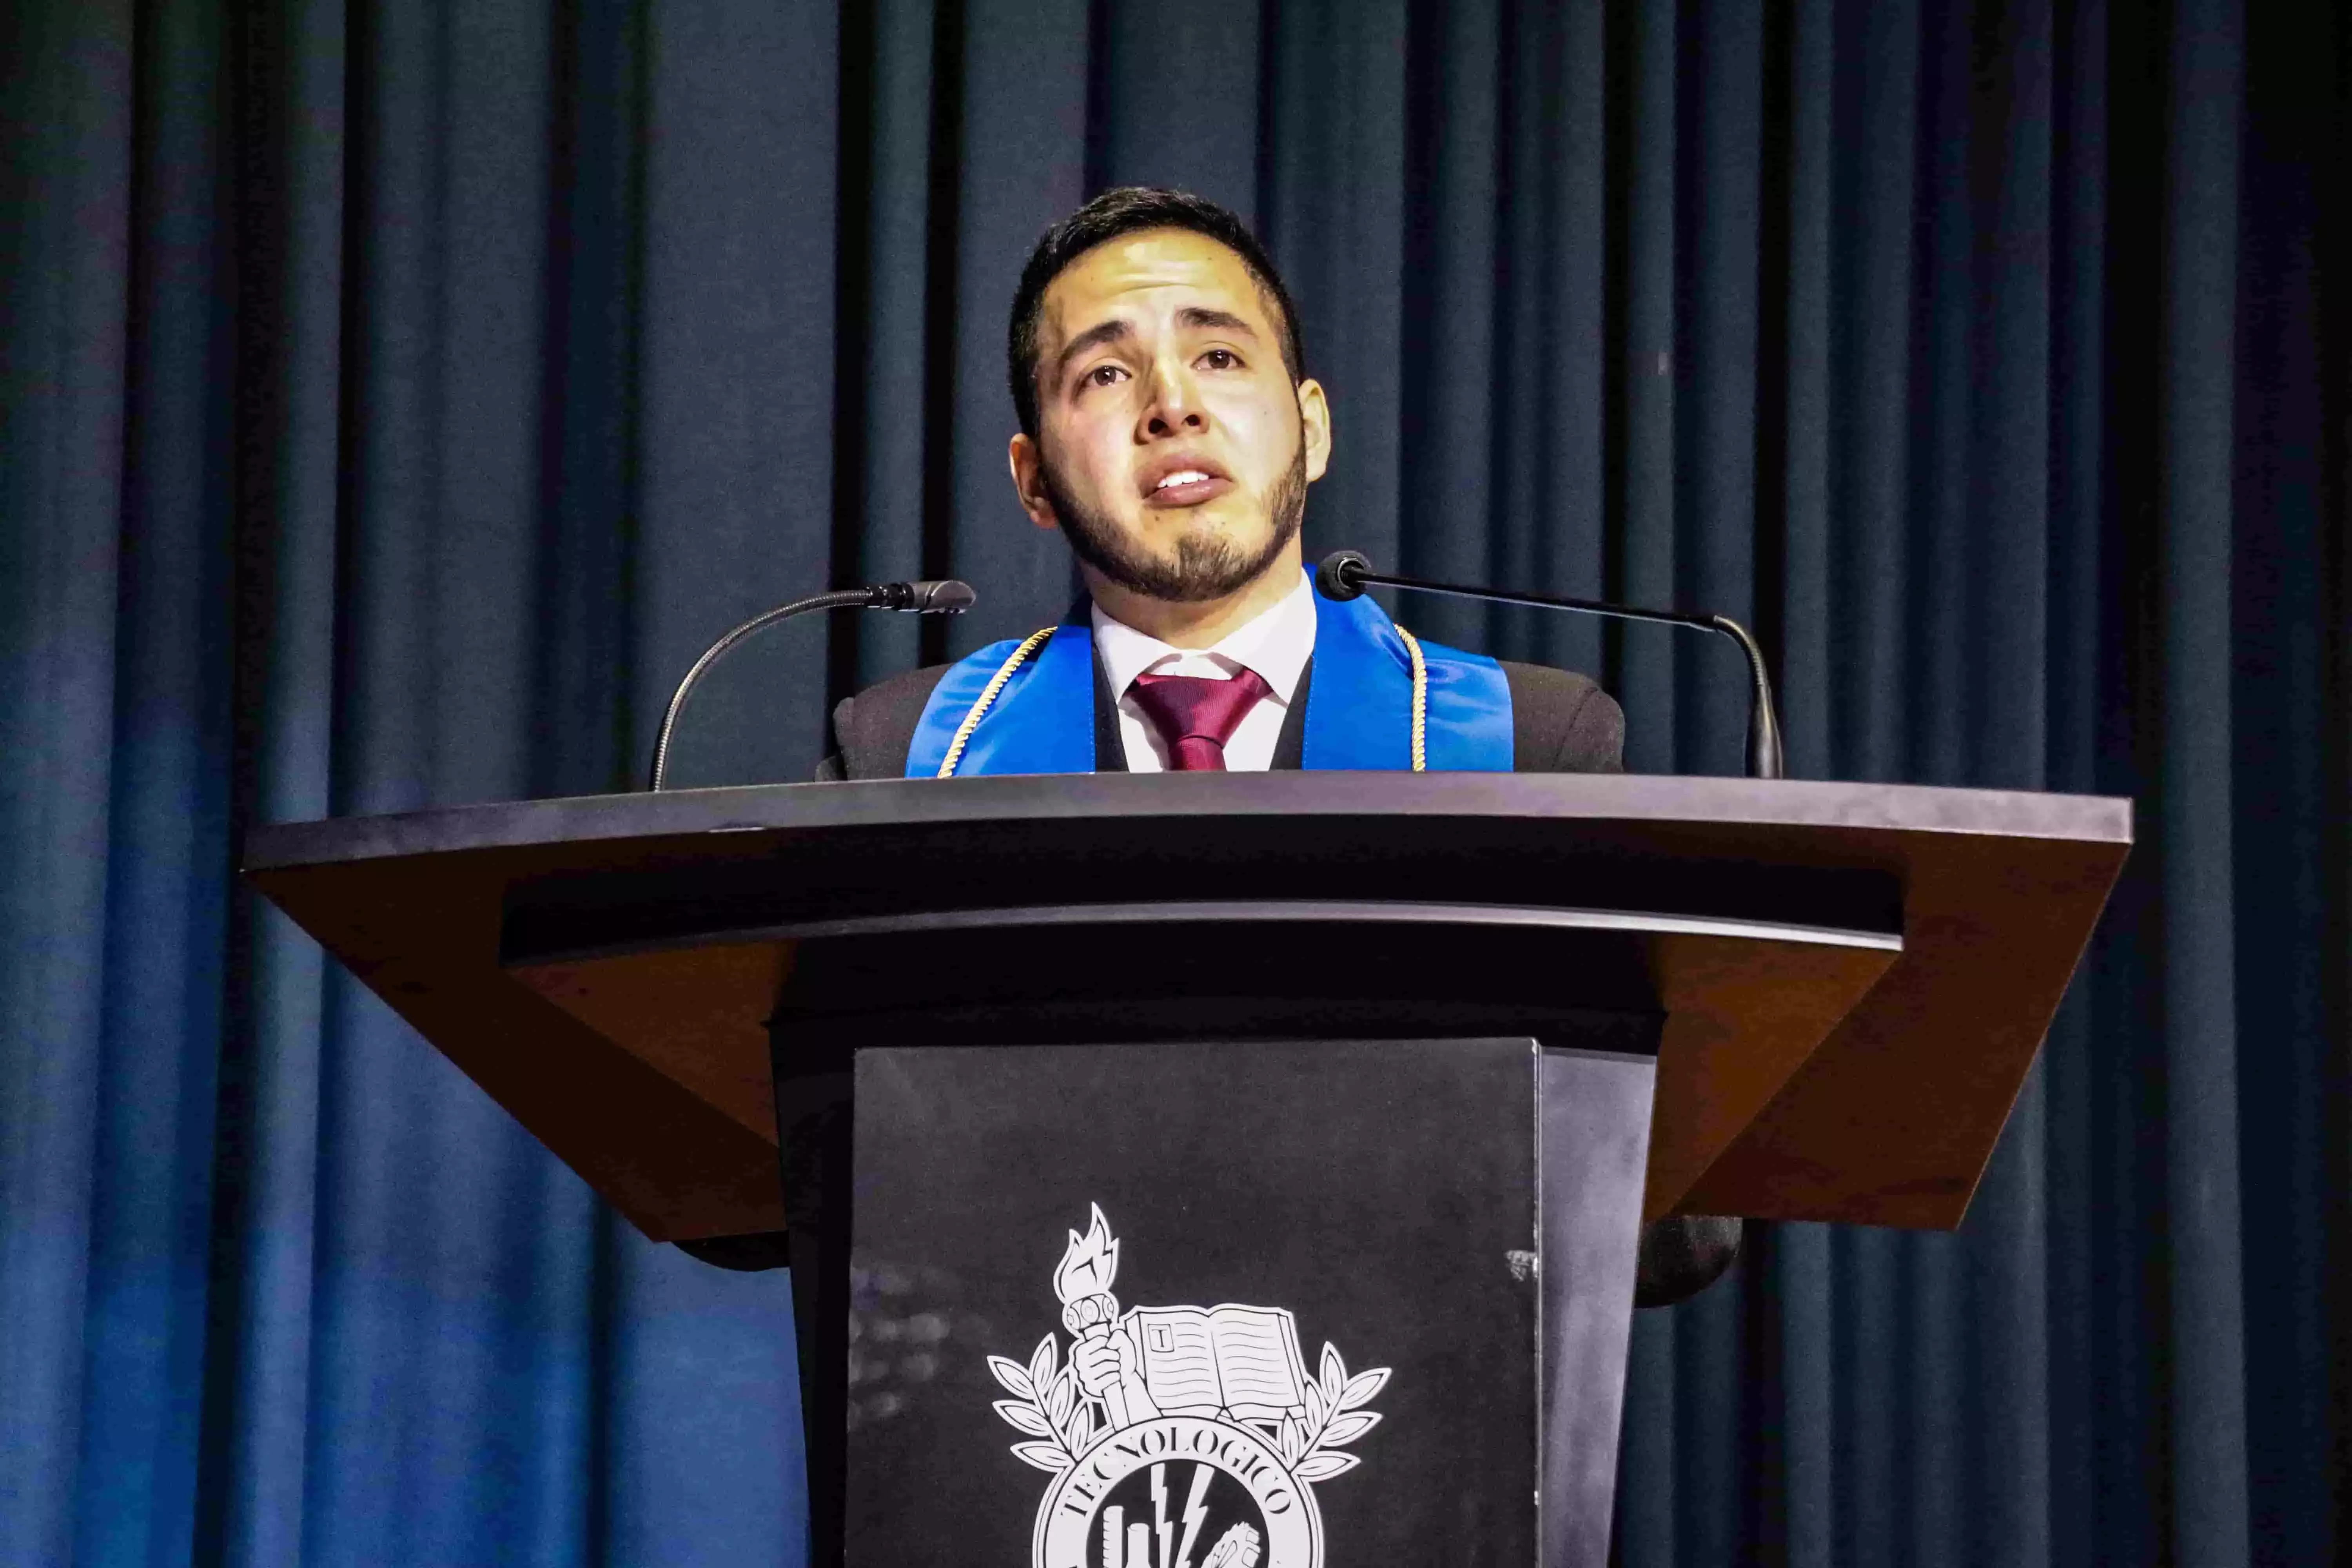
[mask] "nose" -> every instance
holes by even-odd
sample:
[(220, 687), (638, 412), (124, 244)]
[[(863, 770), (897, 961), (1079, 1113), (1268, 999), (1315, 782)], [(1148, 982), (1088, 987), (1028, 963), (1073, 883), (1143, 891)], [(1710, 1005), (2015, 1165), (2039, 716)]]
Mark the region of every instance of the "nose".
[(1150, 440), (1206, 430), (1206, 416), (1188, 371), (1181, 362), (1156, 361), (1151, 374), (1149, 397), (1143, 415), (1142, 435)]

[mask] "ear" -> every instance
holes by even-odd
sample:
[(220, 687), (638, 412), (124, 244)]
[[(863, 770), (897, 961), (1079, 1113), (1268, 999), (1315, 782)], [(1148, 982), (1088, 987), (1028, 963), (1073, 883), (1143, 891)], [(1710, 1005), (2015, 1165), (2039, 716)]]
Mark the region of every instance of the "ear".
[(1025, 433), (1017, 433), (1011, 437), (1008, 451), (1009, 468), (1022, 507), (1035, 525), (1045, 529), (1058, 529), (1058, 520), (1042, 480), (1042, 454), (1036, 442)]
[(1309, 378), (1297, 384), (1297, 392), (1302, 426), (1306, 475), (1310, 482), (1322, 479), (1327, 469), (1331, 447), (1332, 433), (1328, 399), (1318, 382)]

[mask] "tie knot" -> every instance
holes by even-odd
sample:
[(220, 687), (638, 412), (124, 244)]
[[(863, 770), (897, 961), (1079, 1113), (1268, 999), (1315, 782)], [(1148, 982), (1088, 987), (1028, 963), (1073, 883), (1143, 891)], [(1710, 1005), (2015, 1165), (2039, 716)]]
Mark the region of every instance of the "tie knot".
[(1230, 679), (1164, 674), (1138, 675), (1130, 689), (1137, 704), (1167, 745), (1171, 771), (1224, 771), (1224, 746), (1246, 713), (1262, 699), (1272, 694), (1270, 686), (1254, 671), (1244, 667)]

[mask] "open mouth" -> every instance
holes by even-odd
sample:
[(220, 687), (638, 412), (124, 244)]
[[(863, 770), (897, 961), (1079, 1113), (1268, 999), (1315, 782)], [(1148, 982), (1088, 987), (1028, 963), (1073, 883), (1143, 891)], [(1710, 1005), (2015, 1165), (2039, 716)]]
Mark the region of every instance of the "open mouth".
[(1146, 505), (1165, 508), (1181, 508), (1201, 504), (1233, 489), (1233, 480), (1215, 466), (1197, 461), (1180, 461), (1168, 464), (1158, 472), (1148, 476), (1144, 495)]

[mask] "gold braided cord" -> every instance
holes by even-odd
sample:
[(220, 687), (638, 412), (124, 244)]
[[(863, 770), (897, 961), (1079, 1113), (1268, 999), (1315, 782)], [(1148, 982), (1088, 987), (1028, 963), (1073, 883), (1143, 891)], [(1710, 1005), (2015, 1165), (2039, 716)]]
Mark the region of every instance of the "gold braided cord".
[(968, 743), (976, 728), (1017, 668), (1051, 637), (1055, 628), (1050, 626), (1032, 634), (1019, 645), (993, 674), (956, 731), (936, 776), (942, 779), (952, 777)]
[(1413, 635), (1400, 626), (1396, 628), (1408, 648), (1411, 657), (1412, 672), (1412, 694), (1411, 740), (1412, 770), (1417, 772), (1425, 771), (1426, 749), (1427, 669), (1421, 646)]

